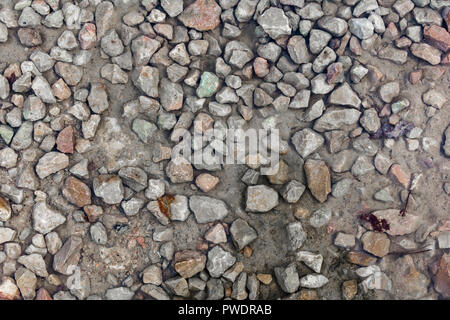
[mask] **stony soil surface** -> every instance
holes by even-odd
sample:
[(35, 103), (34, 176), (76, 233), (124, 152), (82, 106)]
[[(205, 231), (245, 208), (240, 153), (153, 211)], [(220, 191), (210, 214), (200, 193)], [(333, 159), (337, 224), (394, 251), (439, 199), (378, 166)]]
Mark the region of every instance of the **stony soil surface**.
[[(450, 230), (449, 207), (450, 183), (450, 72), (450, 2), (446, 0), (186, 0), (0, 0), (0, 299), (301, 299), (450, 299)], [(258, 163), (200, 166), (170, 155), (180, 145), (176, 128), (202, 132), (209, 128), (223, 130), (235, 128), (280, 129), (281, 159), (276, 175), (263, 176), (264, 158), (249, 154), (248, 159), (259, 159)], [(223, 137), (218, 136), (191, 146), (201, 151), (219, 150)]]

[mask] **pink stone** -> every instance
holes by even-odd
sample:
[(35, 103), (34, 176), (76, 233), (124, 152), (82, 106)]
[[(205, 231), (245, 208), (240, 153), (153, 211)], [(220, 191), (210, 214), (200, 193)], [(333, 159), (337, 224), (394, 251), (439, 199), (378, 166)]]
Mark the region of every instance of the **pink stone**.
[(96, 28), (95, 24), (90, 23), (86, 23), (82, 28), (79, 33), (79, 37), (80, 45), (81, 49), (86, 50), (90, 49), (94, 47), (97, 41)]
[(186, 8), (178, 17), (178, 18), (186, 27), (193, 28), (199, 31), (206, 31), (215, 29), (220, 23), (221, 7), (213, 0), (197, 0)]
[(73, 130), (72, 126), (69, 126), (65, 128), (58, 134), (58, 136), (56, 140), (57, 150), (64, 153), (73, 153), (74, 149), (74, 141)]
[(254, 60), (253, 67), (254, 71), (257, 76), (263, 78), (261, 77), (265, 77), (269, 72), (269, 67), (266, 59), (259, 57), (258, 57)]
[(395, 236), (409, 234), (413, 232), (417, 229), (418, 225), (418, 220), (419, 220), (418, 216), (412, 214), (407, 212), (404, 216), (400, 215), (400, 210), (396, 209), (386, 209), (388, 210), (383, 210), (372, 212), (378, 219), (385, 219), (389, 225), (390, 229), (385, 231), (387, 234)]

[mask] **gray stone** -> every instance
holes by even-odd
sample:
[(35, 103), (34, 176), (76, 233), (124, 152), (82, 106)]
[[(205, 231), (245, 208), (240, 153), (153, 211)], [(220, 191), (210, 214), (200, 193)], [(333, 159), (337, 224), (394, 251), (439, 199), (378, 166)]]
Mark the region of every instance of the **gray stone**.
[(313, 289), (320, 288), (329, 282), (328, 278), (320, 274), (310, 274), (305, 276), (300, 279), (300, 286), (303, 287)]
[(42, 256), (38, 254), (32, 254), (28, 255), (19, 257), (17, 261), (31, 271), (37, 275), (44, 278), (48, 276), (47, 267), (46, 269), (46, 264)]
[(303, 194), (306, 189), (306, 186), (296, 180), (292, 180), (288, 183), (287, 183), (283, 189), (282, 195), (285, 200), (289, 203), (296, 203), (300, 198)]
[(52, 92), (51, 88), (49, 84), (45, 78), (41, 76), (36, 76), (32, 83), (32, 88), (35, 94), (40, 98), (41, 98), (43, 102), (51, 104), (56, 102), (56, 100)]
[(0, 227), (0, 244), (4, 244), (2, 243), (13, 241), (17, 233), (14, 229), (4, 227)]
[(82, 68), (79, 67), (68, 63), (62, 62), (57, 62), (55, 65), (55, 72), (64, 79), (65, 82), (70, 86), (76, 86), (81, 80), (83, 76), (83, 72)]
[(374, 27), (372, 23), (366, 18), (352, 18), (354, 19), (350, 19), (348, 24), (350, 32), (357, 37), (362, 40), (368, 39), (369, 38), (373, 35), (374, 31)]
[(246, 246), (257, 238), (257, 234), (255, 230), (244, 220), (239, 218), (235, 220), (232, 224), (230, 228), (230, 231), (234, 241), (238, 248), (238, 250), (241, 250)]
[(69, 157), (63, 153), (57, 152), (49, 152), (40, 158), (36, 166), (36, 171), (40, 179), (43, 179), (52, 174), (64, 169), (69, 166)]
[(318, 20), (318, 26), (323, 29), (324, 29), (329, 32), (334, 36), (339, 37), (343, 36), (347, 31), (348, 28), (347, 23), (344, 19), (339, 18), (330, 16), (325, 16)]
[(299, 222), (292, 222), (287, 225), (286, 228), (287, 233), (290, 244), (290, 248), (293, 252), (294, 251), (298, 249), (302, 246), (306, 239), (307, 235), (303, 228), (301, 223)]
[(107, 300), (131, 300), (133, 297), (135, 293), (133, 291), (126, 287), (116, 287), (118, 288), (114, 288), (106, 290), (105, 296)]
[(298, 274), (296, 268), (295, 264), (290, 264), (287, 268), (279, 267), (274, 268), (274, 273), (278, 283), (282, 290), (287, 293), (293, 293), (297, 291), (300, 285), (300, 282)]
[[(160, 48), (161, 44), (157, 41), (146, 36), (140, 36), (132, 41), (131, 48), (133, 55), (134, 61), (136, 66), (145, 66), (150, 60), (155, 52)], [(146, 67), (149, 68), (151, 67)]]
[(57, 41), (58, 46), (63, 49), (70, 50), (74, 49), (78, 47), (78, 43), (76, 38), (72, 31), (69, 30), (65, 30), (59, 37)]
[(168, 295), (162, 288), (152, 284), (147, 284), (143, 286), (142, 285), (141, 289), (144, 293), (156, 300), (170, 300), (170, 298)]
[(166, 111), (172, 111), (177, 110), (181, 108), (183, 104), (183, 90), (180, 84), (174, 83), (165, 78), (162, 78), (160, 84), (160, 100), (162, 105)]
[(115, 30), (111, 30), (105, 34), (106, 35), (101, 38), (101, 47), (104, 52), (111, 57), (114, 57), (119, 55), (123, 53), (124, 49), (124, 46), (119, 36)]
[(306, 63), (310, 61), (311, 57), (307, 47), (305, 39), (301, 36), (294, 36), (289, 39), (287, 46), (287, 49), (289, 54), (291, 58), (295, 63), (300, 64)]
[(93, 179), (93, 189), (96, 196), (102, 198), (103, 201), (108, 204), (119, 204), (122, 200), (124, 196), (124, 190), (122, 182), (120, 177), (111, 175), (101, 175)]
[(36, 203), (33, 207), (32, 216), (33, 228), (37, 231), (43, 234), (46, 234), (50, 232), (66, 221), (66, 217), (65, 217), (59, 212), (47, 206), (46, 202), (42, 201)]
[(278, 193), (273, 189), (267, 186), (263, 185), (258, 185), (256, 186), (251, 186), (247, 187), (247, 193), (246, 210), (253, 212), (267, 212), (271, 210), (278, 205)]
[(195, 216), (197, 223), (206, 223), (213, 222), (217, 220), (221, 220), (227, 216), (229, 212), (227, 207), (225, 203), (221, 200), (220, 200), (205, 196), (191, 196), (189, 199), (189, 207), (193, 212)]
[(381, 97), (384, 102), (389, 103), (400, 93), (400, 87), (398, 82), (397, 81), (393, 81), (385, 84), (380, 87), (379, 92), (379, 93)]
[(314, 228), (319, 228), (326, 225), (330, 221), (332, 214), (331, 209), (327, 208), (322, 208), (315, 211), (314, 212), (311, 217), (309, 221), (311, 226), (316, 227)]
[(357, 123), (361, 114), (362, 113), (354, 109), (331, 108), (327, 108), (327, 111), (317, 120), (313, 126), (314, 130), (321, 132), (340, 129), (344, 129), (348, 130), (348, 128)]
[(107, 110), (109, 107), (108, 96), (106, 90), (106, 86), (99, 82), (97, 83), (91, 83), (91, 87), (88, 99), (89, 106), (94, 113), (100, 114)]
[(333, 90), (335, 86), (335, 84), (329, 84), (327, 80), (327, 75), (323, 73), (322, 73), (314, 77), (311, 81), (311, 89), (312, 93), (320, 95), (324, 95), (327, 94)]
[(45, 53), (40, 50), (34, 50), (30, 56), (30, 60), (33, 62), (40, 72), (44, 72), (50, 70), (54, 65), (54, 60), (52, 57)]
[(316, 273), (320, 273), (321, 268), (323, 260), (323, 256), (320, 254), (315, 254), (311, 252), (305, 251), (300, 251), (296, 253), (296, 260), (302, 262), (310, 268)]
[(276, 39), (283, 36), (290, 35), (292, 30), (289, 24), (289, 21), (285, 14), (283, 10), (275, 7), (271, 7), (262, 13), (257, 19), (258, 23), (263, 29), (271, 38)]
[(345, 178), (335, 183), (332, 188), (332, 195), (337, 198), (343, 197), (344, 196), (348, 193), (349, 189), (352, 184), (352, 180), (347, 178)]
[(365, 13), (368, 12), (375, 10), (379, 8), (378, 3), (376, 0), (362, 0), (357, 3), (353, 10), (353, 16), (358, 17), (359, 17)]
[(108, 239), (107, 236), (107, 232), (105, 227), (104, 226), (101, 222), (98, 222), (90, 226), (90, 235), (93, 241), (98, 244), (100, 245), (104, 245), (106, 244)]
[(297, 132), (292, 136), (291, 141), (295, 148), (302, 158), (306, 158), (307, 157), (319, 149), (324, 143), (324, 138), (319, 134), (313, 130), (309, 128), (304, 129)]
[(175, 277), (165, 281), (165, 285), (166, 285), (170, 292), (178, 296), (187, 297), (189, 296), (188, 282), (184, 278), (180, 277)]
[(373, 134), (374, 133), (378, 131), (378, 130), (381, 126), (381, 122), (378, 116), (378, 112), (373, 108), (370, 109), (367, 110), (366, 109), (360, 119), (361, 126), (368, 132)]
[(312, 67), (314, 72), (319, 73), (323, 72), (328, 66), (330, 64), (336, 60), (336, 53), (331, 48), (327, 47), (326, 46), (316, 58), (313, 63)]
[(236, 262), (236, 258), (230, 253), (222, 249), (220, 246), (217, 245), (211, 249), (208, 253), (208, 259), (206, 267), (211, 277), (216, 278), (220, 277), (222, 274)]
[(349, 106), (359, 109), (361, 104), (361, 101), (357, 94), (355, 93), (347, 82), (345, 82), (340, 86), (333, 91), (329, 97), (328, 102), (332, 104), (338, 105)]
[(159, 72), (157, 68), (147, 66), (143, 66), (135, 69), (132, 73), (131, 77), (134, 85), (147, 95), (151, 97), (155, 98), (159, 96)]

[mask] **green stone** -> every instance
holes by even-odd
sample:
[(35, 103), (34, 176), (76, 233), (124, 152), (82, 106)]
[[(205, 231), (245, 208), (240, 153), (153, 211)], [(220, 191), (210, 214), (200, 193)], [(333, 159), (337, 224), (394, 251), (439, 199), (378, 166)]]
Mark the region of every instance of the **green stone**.
[(165, 130), (171, 130), (175, 125), (177, 120), (175, 114), (171, 113), (161, 113), (158, 117), (157, 124), (160, 129)]
[(219, 86), (219, 79), (217, 76), (210, 72), (204, 72), (201, 77), (199, 86), (197, 89), (197, 94), (199, 98), (203, 98), (210, 97), (216, 92)]
[(148, 121), (141, 119), (135, 119), (132, 124), (132, 129), (144, 143), (148, 143), (149, 140), (153, 133), (157, 128), (156, 128), (155, 124), (152, 123)]
[(430, 3), (430, 0), (412, 0), (416, 6), (420, 7), (424, 7)]
[(6, 125), (0, 125), (0, 135), (7, 145), (9, 145), (11, 141), (14, 134), (14, 130), (10, 127)]
[(409, 107), (410, 103), (409, 100), (405, 99), (401, 99), (391, 104), (391, 109), (394, 114), (399, 112), (408, 107)]

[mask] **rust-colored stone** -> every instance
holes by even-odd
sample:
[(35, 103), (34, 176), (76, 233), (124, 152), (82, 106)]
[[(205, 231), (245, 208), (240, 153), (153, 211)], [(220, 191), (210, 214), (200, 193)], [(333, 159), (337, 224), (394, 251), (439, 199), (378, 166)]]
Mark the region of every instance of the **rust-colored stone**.
[(361, 266), (367, 266), (375, 264), (377, 260), (376, 258), (366, 253), (362, 252), (361, 252), (352, 251), (347, 254), (346, 259), (348, 262)]
[(74, 177), (68, 177), (65, 182), (62, 192), (63, 196), (71, 203), (79, 207), (82, 207), (91, 204), (91, 191), (89, 187), (84, 183), (78, 179)]
[(409, 76), (409, 80), (411, 83), (412, 84), (416, 84), (421, 80), (423, 72), (422, 70), (415, 70), (417, 71), (412, 71)]
[(103, 213), (103, 208), (95, 205), (86, 205), (88, 206), (84, 206), (83, 209), (90, 223), (95, 223)]

